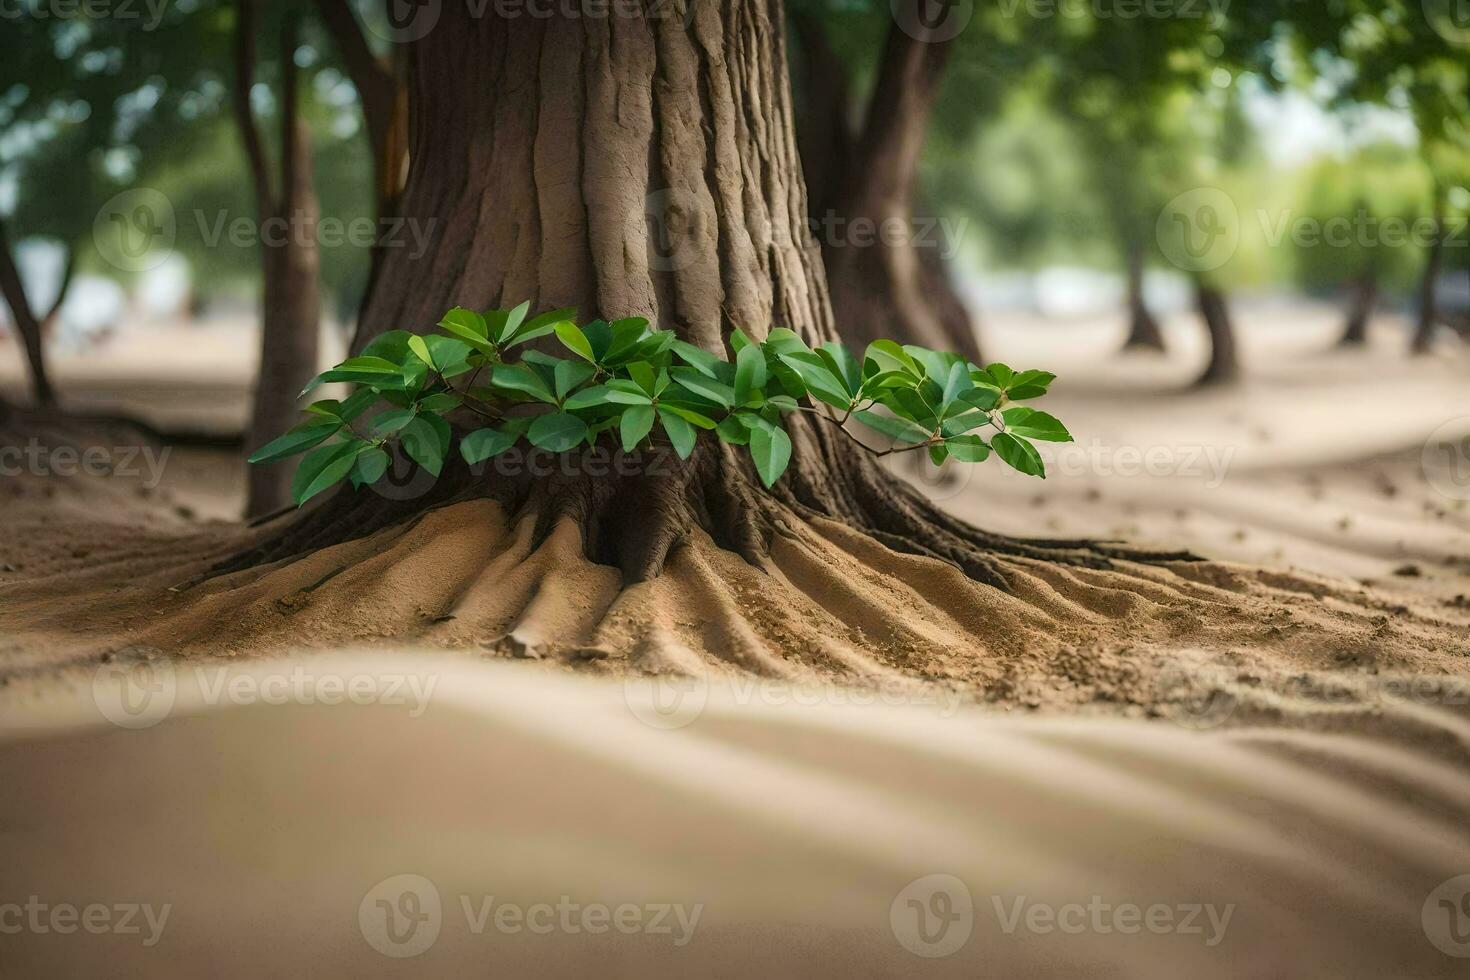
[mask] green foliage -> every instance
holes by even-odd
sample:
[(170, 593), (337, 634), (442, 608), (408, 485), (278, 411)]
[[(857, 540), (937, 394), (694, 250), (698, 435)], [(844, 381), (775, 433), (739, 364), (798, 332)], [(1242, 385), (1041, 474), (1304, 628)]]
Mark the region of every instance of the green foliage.
[[(357, 386), (350, 398), (313, 402), (302, 423), (250, 456), (251, 463), (267, 463), (305, 452), (292, 487), (298, 505), (346, 480), (359, 488), (384, 477), (394, 448), (437, 479), (454, 445), (453, 412), (480, 424), (458, 438), (459, 456), (471, 466), (505, 453), (523, 441), (546, 452), (563, 453), (595, 444), (605, 434), (630, 453), (660, 437), (684, 460), (692, 456), (702, 430), (731, 445), (746, 447), (762, 483), (771, 487), (788, 468), (794, 447), (785, 420), (793, 413), (812, 413), (876, 456), (925, 449), (937, 463), (951, 456), (964, 462), (982, 462), (993, 453), (1020, 472), (1044, 477), (1044, 466), (1031, 440), (1071, 441), (1068, 431), (1052, 416), (1015, 403), (1043, 396), (1055, 376), (1045, 371), (1016, 371), (1001, 363), (978, 367), (958, 355), (878, 340), (861, 357), (831, 341), (813, 350), (791, 329), (777, 328), (759, 343), (737, 330), (731, 340), (733, 362), (654, 329), (642, 317), (577, 324), (570, 309), (528, 317), (528, 305), (506, 311), (450, 310), (438, 324), (443, 334), (420, 335), (398, 330), (380, 335), (360, 354), (321, 374), (307, 388), (339, 381)], [(853, 435), (849, 423), (860, 423), (892, 440), (888, 448), (875, 449)], [(515, 347), (552, 335), (570, 358), (527, 348), (512, 360)], [(987, 427), (996, 430), (987, 444), (976, 431)], [(358, 425), (374, 406), (386, 406)]]

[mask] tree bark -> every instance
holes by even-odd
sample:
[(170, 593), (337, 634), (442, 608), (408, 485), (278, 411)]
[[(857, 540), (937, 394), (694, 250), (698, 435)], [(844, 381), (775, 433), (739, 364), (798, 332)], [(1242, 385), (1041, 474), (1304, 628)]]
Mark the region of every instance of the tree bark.
[(1144, 251), (1140, 245), (1134, 243), (1129, 245), (1127, 252), (1126, 286), (1129, 317), (1129, 331), (1123, 349), (1144, 349), (1162, 352), (1167, 348), (1159, 323), (1147, 306), (1144, 288)]
[(1351, 291), (1351, 303), (1343, 331), (1338, 341), (1337, 347), (1356, 348), (1365, 346), (1367, 342), (1369, 324), (1377, 305), (1379, 286), (1376, 274), (1370, 270), (1366, 270), (1354, 281)]
[[(298, 394), (317, 372), (320, 307), (319, 255), (316, 240), (319, 207), (314, 189), (309, 129), (298, 117), (297, 73), (293, 59), (297, 35), (296, 20), (288, 18), (282, 30), (280, 62), (282, 66), (280, 194), (273, 194), (269, 170), (249, 102), (254, 62), (252, 0), (242, 0), (237, 40), (237, 117), (255, 181), (259, 211), (263, 282), (260, 363), (248, 437), (250, 447), (262, 445), (292, 426), (296, 419)], [(252, 518), (277, 511), (290, 504), (291, 465), (276, 464), (248, 467), (246, 514)]]
[(1210, 353), (1206, 368), (1196, 382), (1199, 387), (1232, 383), (1238, 379), (1240, 374), (1234, 330), (1225, 296), (1220, 290), (1197, 278), (1195, 285), (1197, 309), (1206, 327), (1210, 344)]
[[(412, 96), (413, 139), (402, 213), (433, 229), (425, 256), (392, 250), (362, 316), (368, 336), (393, 328), (427, 329), (451, 306), (506, 307), (528, 299), (533, 308), (576, 307), (583, 318), (641, 316), (693, 344), (728, 356), (727, 340), (737, 326), (758, 340), (776, 325), (790, 327), (812, 345), (837, 338), (819, 254), (805, 231), (806, 203), (792, 121), (780, 3), (766, 0), (693, 5), (687, 25), (676, 17), (540, 18), (471, 17), (460, 4), (445, 5), (438, 28), (416, 43)], [(762, 568), (772, 539), (796, 522), (824, 517), (841, 522), (896, 550), (948, 561), (981, 583), (1008, 587), (999, 555), (1023, 555), (1103, 568), (1118, 551), (1086, 541), (1015, 540), (980, 531), (950, 517), (810, 415), (793, 414), (788, 422), (794, 448), (790, 468), (771, 491), (762, 490), (748, 458), (705, 434), (689, 460), (614, 478), (522, 471), (509, 475), (452, 465), (424, 492), (341, 492), (220, 570), (230, 570), (296, 555), (408, 520), (442, 503), (488, 494), (515, 520), (532, 516), (538, 542), (567, 521), (579, 527), (587, 555), (621, 570), (625, 585), (650, 579), (697, 530)]]
[(12, 319), (20, 336), (29, 368), (32, 394), (37, 405), (48, 407), (55, 405), (55, 395), (49, 379), (44, 356), (44, 335), (42, 324), (33, 311), (15, 260), (13, 248), (4, 223), (0, 221), (0, 289), (12, 314)]
[(1437, 282), (1442, 270), (1445, 220), (1444, 213), (1444, 191), (1437, 182), (1434, 192), (1434, 231), (1427, 250), (1425, 266), (1420, 283), (1420, 299), (1418, 320), (1411, 344), (1411, 354), (1422, 355), (1430, 353), (1439, 316), (1437, 297)]
[(951, 43), (916, 38), (895, 24), (889, 30), (873, 91), (860, 132), (852, 133), (850, 87), (846, 67), (833, 52), (818, 21), (804, 13), (792, 18), (802, 46), (805, 107), (797, 127), (803, 167), (810, 198), (812, 223), (821, 244), (838, 330), (843, 338), (858, 348), (881, 337), (959, 353), (980, 364), (981, 355), (972, 318), (954, 287), (942, 256), (947, 244), (936, 222), (916, 219), (915, 202), (920, 157)]

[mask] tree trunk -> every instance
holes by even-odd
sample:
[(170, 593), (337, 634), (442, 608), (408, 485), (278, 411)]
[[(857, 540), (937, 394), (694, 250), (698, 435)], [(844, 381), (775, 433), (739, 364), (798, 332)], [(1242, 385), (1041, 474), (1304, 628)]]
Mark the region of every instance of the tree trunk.
[(872, 97), (860, 133), (851, 133), (848, 71), (831, 49), (819, 22), (804, 13), (793, 18), (802, 46), (804, 109), (798, 124), (799, 145), (810, 199), (812, 224), (821, 245), (838, 332), (857, 348), (882, 337), (962, 354), (975, 363), (983, 363), (972, 318), (951, 282), (943, 256), (947, 244), (937, 222), (916, 218), (915, 201), (919, 160), (951, 43), (918, 39), (895, 24), (890, 28)]
[(1224, 294), (1218, 289), (1208, 284), (1202, 279), (1197, 279), (1195, 284), (1197, 309), (1207, 329), (1210, 345), (1210, 356), (1206, 367), (1196, 383), (1199, 387), (1231, 383), (1238, 380), (1240, 374), (1233, 326)]
[[(320, 307), (319, 257), (316, 232), (320, 214), (314, 188), (309, 129), (297, 116), (296, 21), (289, 17), (283, 28), (280, 59), (283, 72), (281, 102), (281, 183), (279, 196), (273, 195), (269, 173), (248, 100), (254, 58), (252, 1), (242, 0), (237, 52), (237, 116), (256, 185), (262, 255), (263, 298), (260, 363), (248, 437), (250, 447), (261, 446), (295, 424), (299, 393), (317, 372)], [(291, 465), (281, 463), (248, 467), (246, 515), (252, 518), (278, 511), (290, 504)]]
[[(736, 326), (758, 339), (776, 325), (792, 328), (812, 345), (837, 338), (818, 253), (802, 230), (807, 208), (793, 131), (780, 6), (760, 0), (693, 5), (688, 26), (677, 18), (473, 18), (458, 4), (445, 5), (438, 28), (416, 43), (412, 96), (413, 142), (402, 211), (435, 229), (423, 258), (392, 250), (361, 321), (369, 336), (392, 328), (428, 328), (451, 306), (506, 307), (528, 299), (533, 308), (576, 307), (583, 318), (641, 316), (697, 346), (723, 353)], [(558, 528), (577, 527), (587, 556), (621, 570), (624, 586), (657, 577), (670, 553), (705, 535), (759, 567), (768, 567), (771, 543), (805, 521), (832, 519), (894, 549), (947, 561), (978, 581), (1008, 588), (1005, 554), (1102, 567), (1120, 552), (1091, 542), (1014, 540), (977, 530), (950, 517), (810, 416), (791, 415), (792, 465), (771, 492), (762, 489), (748, 457), (703, 434), (690, 460), (626, 475), (597, 477), (521, 469), (510, 475), (453, 465), (429, 488), (339, 493), (219, 570), (226, 571), (297, 555), (407, 521), (442, 503), (489, 495), (514, 524), (530, 519), (537, 548)]]
[(1444, 193), (1437, 184), (1434, 194), (1434, 232), (1428, 247), (1425, 266), (1420, 285), (1420, 297), (1418, 321), (1411, 345), (1411, 353), (1415, 355), (1427, 354), (1431, 350), (1438, 319), (1437, 284), (1443, 265), (1444, 225)]
[(1124, 350), (1143, 349), (1163, 352), (1167, 347), (1159, 324), (1147, 306), (1144, 288), (1144, 253), (1141, 246), (1132, 243), (1127, 252), (1126, 288), (1129, 317), (1129, 332), (1124, 344)]
[(1366, 270), (1354, 282), (1351, 292), (1351, 303), (1348, 316), (1337, 346), (1342, 347), (1362, 347), (1367, 344), (1368, 326), (1377, 304), (1379, 288), (1377, 276), (1370, 270)]
[(14, 324), (21, 339), (29, 366), (32, 394), (37, 405), (48, 407), (55, 405), (55, 395), (50, 383), (43, 352), (44, 336), (41, 322), (32, 310), (24, 285), (14, 258), (15, 253), (4, 224), (0, 221), (0, 291), (11, 311)]

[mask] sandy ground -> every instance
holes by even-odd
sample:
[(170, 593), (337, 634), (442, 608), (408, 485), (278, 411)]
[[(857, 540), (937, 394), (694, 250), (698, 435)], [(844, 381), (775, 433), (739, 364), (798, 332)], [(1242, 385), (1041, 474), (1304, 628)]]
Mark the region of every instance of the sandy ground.
[[(525, 529), (486, 503), (446, 508), (404, 533), (384, 533), (300, 560), (195, 586), (196, 573), (240, 542), (235, 455), (179, 448), (151, 460), (126, 433), (41, 432), (40, 445), (106, 449), (111, 475), (66, 477), (36, 472), (0, 479), (0, 772), (19, 790), (0, 806), (0, 930), (6, 894), (175, 902), (178, 917), (161, 955), (119, 936), (0, 935), (0, 959), (31, 975), (99, 963), (122, 975), (191, 972), (222, 948), (256, 972), (311, 965), (369, 974), (509, 965), (518, 972), (670, 972), (1101, 976), (1453, 976), (1470, 952), (1470, 780), (1470, 384), (1470, 353), (1453, 346), (1422, 362), (1402, 356), (1402, 323), (1385, 317), (1367, 353), (1328, 351), (1338, 314), (1329, 308), (1295, 307), (1243, 313), (1248, 381), (1230, 392), (1185, 391), (1201, 352), (1190, 321), (1172, 323), (1170, 357), (1113, 357), (1119, 324), (993, 322), (985, 335), (991, 356), (1061, 374), (1047, 405), (1079, 439), (1051, 455), (1044, 483), (988, 466), (916, 477), (958, 516), (1015, 535), (1106, 536), (1209, 556), (1213, 563), (1095, 572), (1012, 563), (1016, 594), (1000, 598), (936, 563), (897, 557), (827, 525), (779, 542), (769, 577), (702, 541), (683, 551), (660, 581), (620, 593), (614, 572), (582, 560), (572, 533), (530, 550)], [(60, 386), (87, 408), (225, 432), (244, 416), (247, 374), (223, 361), (238, 329), (150, 336), (171, 351), (170, 369), (215, 366), (207, 385), (178, 386), (133, 348), (96, 351), (56, 367)], [(706, 903), (697, 941), (679, 947), (643, 934), (615, 943), (560, 927), (549, 937), (475, 928), (461, 898)], [(1133, 934), (1093, 923), (1075, 932), (1004, 924), (1015, 901), (1060, 909), (1092, 898), (1115, 905), (1235, 904), (1237, 917), (1215, 946), (1181, 930)], [(431, 709), (410, 723), (393, 705), (268, 704), (251, 686), (305, 669), (309, 692), (344, 674), (439, 677)], [(417, 960), (375, 953), (374, 884), (402, 873), (430, 879), (442, 902), (442, 937)], [(384, 886), (404, 917), (428, 899), (413, 880)], [(109, 681), (130, 683), (121, 723), (163, 721), (118, 731)], [(903, 915), (974, 924), (955, 951), (940, 949), (957, 934)], [(166, 719), (148, 715), (156, 690), (171, 691)], [(315, 656), (354, 647), (351, 667)]]

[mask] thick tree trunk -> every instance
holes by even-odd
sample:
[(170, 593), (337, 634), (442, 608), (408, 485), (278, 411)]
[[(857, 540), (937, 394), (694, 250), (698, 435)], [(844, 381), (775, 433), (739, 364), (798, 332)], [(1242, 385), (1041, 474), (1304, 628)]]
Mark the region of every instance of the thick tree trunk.
[(1231, 383), (1238, 380), (1240, 373), (1233, 326), (1225, 296), (1220, 290), (1208, 284), (1202, 279), (1197, 279), (1195, 286), (1197, 309), (1206, 327), (1210, 344), (1210, 353), (1206, 368), (1196, 382), (1199, 387)]
[(23, 345), (29, 369), (33, 399), (39, 405), (48, 407), (55, 404), (55, 395), (50, 383), (44, 356), (44, 333), (42, 324), (33, 311), (17, 266), (15, 262), (13, 248), (4, 224), (0, 221), (0, 291), (10, 309), (15, 326)]
[(1163, 335), (1159, 323), (1147, 306), (1144, 288), (1144, 251), (1138, 244), (1131, 244), (1127, 250), (1126, 289), (1129, 320), (1129, 331), (1123, 349), (1144, 349), (1162, 352), (1166, 349)]
[(1377, 276), (1371, 270), (1363, 272), (1354, 282), (1351, 291), (1351, 303), (1343, 331), (1336, 346), (1348, 348), (1365, 346), (1367, 342), (1369, 324), (1377, 305), (1379, 286)]
[(881, 337), (961, 353), (974, 362), (982, 361), (973, 321), (949, 277), (943, 255), (948, 245), (935, 222), (916, 219), (915, 202), (919, 161), (951, 44), (916, 38), (894, 24), (890, 29), (861, 132), (851, 133), (848, 71), (832, 50), (820, 25), (807, 14), (793, 18), (802, 46), (804, 108), (797, 128), (813, 226), (821, 244), (838, 332), (857, 348)]
[[(248, 97), (254, 59), (252, 0), (242, 0), (237, 52), (237, 118), (255, 179), (261, 235), (263, 292), (260, 363), (247, 442), (250, 447), (259, 447), (290, 427), (296, 419), (298, 394), (317, 371), (320, 307), (319, 258), (316, 233), (320, 209), (314, 190), (309, 128), (297, 115), (297, 73), (293, 59), (296, 43), (296, 23), (289, 17), (282, 33), (281, 156), (279, 196), (274, 193)], [(279, 464), (248, 467), (246, 515), (251, 518), (277, 511), (290, 504), (291, 465)]]
[[(583, 318), (641, 316), (698, 346), (728, 355), (726, 340), (737, 326), (758, 339), (776, 325), (792, 328), (812, 345), (836, 338), (818, 251), (804, 232), (806, 201), (793, 131), (780, 4), (757, 0), (694, 5), (688, 18), (473, 18), (459, 5), (445, 5), (439, 26), (416, 44), (412, 96), (413, 140), (402, 212), (434, 229), (427, 254), (416, 260), (394, 249), (363, 314), (363, 331), (430, 327), (450, 306), (505, 307), (528, 299), (533, 308), (576, 307)], [(669, 553), (701, 533), (763, 568), (771, 541), (802, 520), (835, 519), (892, 548), (949, 562), (980, 582), (1008, 587), (1001, 555), (1022, 555), (1100, 567), (1119, 552), (1089, 542), (1014, 540), (982, 532), (951, 518), (809, 415), (792, 415), (792, 466), (771, 492), (762, 489), (747, 456), (703, 435), (690, 461), (619, 477), (495, 473), (487, 477), (461, 466), (447, 470), (427, 492), (405, 488), (339, 494), (222, 569), (233, 569), (295, 555), (409, 520), (441, 502), (491, 495), (514, 521), (532, 517), (538, 542), (569, 522), (580, 529), (586, 554), (621, 571), (625, 585), (658, 576)]]
[(1420, 284), (1420, 296), (1418, 320), (1411, 344), (1411, 353), (1418, 355), (1426, 354), (1431, 350), (1439, 316), (1437, 297), (1437, 283), (1443, 267), (1444, 227), (1445, 223), (1444, 214), (1443, 192), (1436, 187), (1434, 202), (1434, 232), (1427, 251), (1425, 265)]

